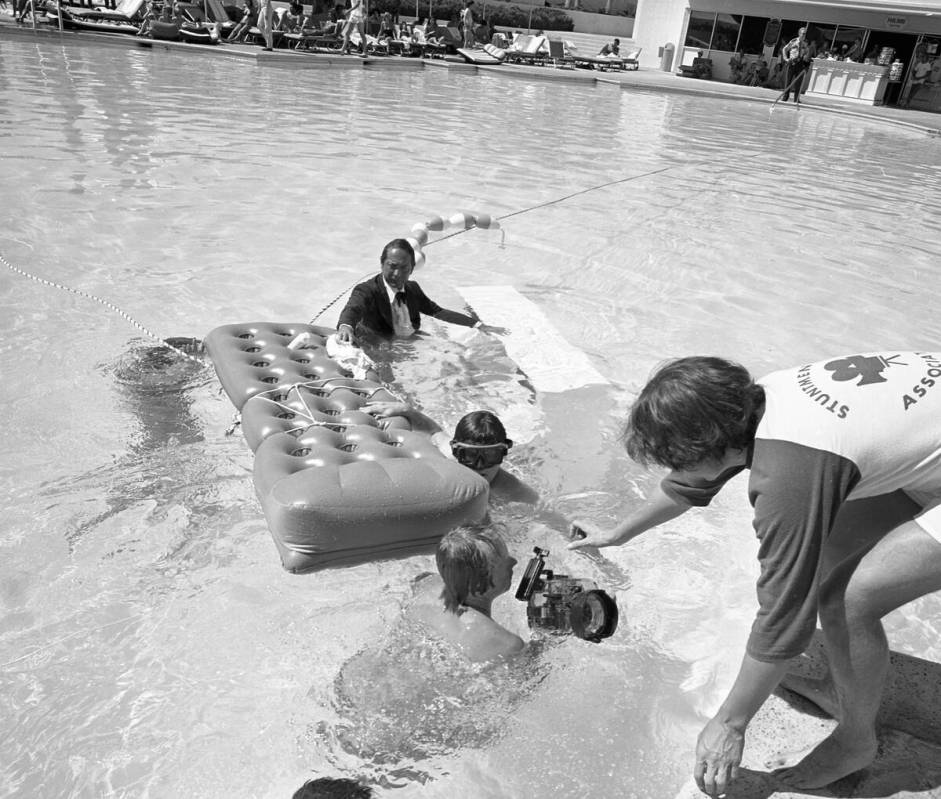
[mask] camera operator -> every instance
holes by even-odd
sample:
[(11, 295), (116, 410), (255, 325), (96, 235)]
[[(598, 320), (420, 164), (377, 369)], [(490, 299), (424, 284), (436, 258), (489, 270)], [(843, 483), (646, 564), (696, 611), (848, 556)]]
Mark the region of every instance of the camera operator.
[(492, 600), (510, 590), (516, 560), (508, 552), (506, 545), (497, 533), (490, 528), (464, 526), (451, 531), (443, 537), (437, 549), (436, 560), (439, 576), (430, 575), (421, 580), (418, 586), (418, 596), (411, 610), (412, 618), (424, 624), (438, 636), (453, 645), (470, 661), (479, 662), (507, 658), (521, 651), (524, 646), (523, 640), (491, 619)]

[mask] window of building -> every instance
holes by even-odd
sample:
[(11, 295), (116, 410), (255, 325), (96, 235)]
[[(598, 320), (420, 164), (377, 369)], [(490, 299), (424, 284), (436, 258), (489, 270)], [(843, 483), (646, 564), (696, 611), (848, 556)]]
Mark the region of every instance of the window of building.
[(817, 55), (822, 56), (832, 48), (837, 26), (813, 23), (808, 26), (807, 40), (815, 43)]
[(738, 45), (738, 49), (743, 50), (745, 54), (761, 54), (763, 51), (763, 42), (765, 30), (770, 19), (763, 17), (754, 17), (744, 16), (742, 20), (741, 28)]
[(719, 13), (716, 18), (715, 28), (712, 39), (711, 49), (716, 50), (730, 52), (736, 51), (739, 37), (742, 17), (739, 15), (731, 15)]
[(709, 49), (716, 16), (714, 12), (691, 11), (690, 14), (685, 43), (685, 47), (692, 47), (705, 50)]
[(855, 61), (862, 61), (865, 51), (867, 29), (842, 25), (837, 27), (832, 47), (837, 56), (850, 58)]

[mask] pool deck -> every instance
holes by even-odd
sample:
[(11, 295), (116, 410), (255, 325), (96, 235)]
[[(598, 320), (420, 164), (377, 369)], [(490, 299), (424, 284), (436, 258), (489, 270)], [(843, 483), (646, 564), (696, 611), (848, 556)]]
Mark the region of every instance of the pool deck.
[(469, 75), (489, 75), (532, 81), (554, 81), (592, 85), (603, 84), (618, 85), (622, 90), (662, 93), (669, 92), (762, 103), (772, 111), (788, 114), (803, 110), (818, 113), (833, 113), (875, 121), (941, 138), (941, 114), (905, 109), (892, 106), (873, 106), (827, 97), (802, 97), (801, 104), (778, 102), (780, 91), (685, 77), (668, 72), (646, 68), (631, 71), (582, 69), (516, 64), (482, 65), (468, 63), (458, 56), (422, 59), (393, 56), (343, 56), (336, 52), (280, 50), (266, 52), (260, 46), (242, 44), (198, 45), (111, 34), (62, 31), (47, 23), (32, 28), (31, 24), (16, 25), (11, 17), (3, 14), (0, 18), (0, 38), (32, 38), (93, 43), (104, 46), (161, 49), (214, 57), (254, 60), (257, 66), (296, 69), (444, 69)]

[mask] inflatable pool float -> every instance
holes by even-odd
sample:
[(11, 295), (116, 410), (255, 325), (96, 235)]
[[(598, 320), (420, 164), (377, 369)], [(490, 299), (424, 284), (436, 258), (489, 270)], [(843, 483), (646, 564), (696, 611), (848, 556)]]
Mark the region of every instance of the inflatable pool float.
[[(371, 371), (358, 378), (346, 364), (327, 356), (327, 339), (335, 330), (311, 325), (261, 322), (220, 326), (209, 333), (204, 343), (225, 392), (241, 414), (243, 436), (255, 454), (253, 483), (285, 569), (297, 573), (391, 557), (431, 551), (442, 535), (457, 525), (481, 521), (486, 514), (489, 491), (485, 479), (442, 454), (425, 433), (413, 431), (405, 418), (377, 420), (360, 409), (366, 402), (396, 400)], [(305, 333), (305, 343), (288, 347)]]

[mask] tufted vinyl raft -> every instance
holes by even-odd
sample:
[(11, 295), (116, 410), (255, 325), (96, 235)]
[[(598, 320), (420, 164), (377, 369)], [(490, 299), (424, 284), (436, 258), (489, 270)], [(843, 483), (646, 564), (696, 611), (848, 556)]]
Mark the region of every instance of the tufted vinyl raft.
[[(485, 479), (441, 453), (426, 433), (411, 430), (408, 420), (400, 417), (378, 420), (360, 409), (368, 402), (397, 400), (371, 373), (357, 380), (346, 367), (327, 356), (326, 340), (335, 330), (318, 326), (261, 322), (220, 326), (207, 335), (204, 343), (225, 392), (241, 414), (243, 436), (255, 454), (253, 484), (285, 569), (297, 573), (431, 551), (443, 534), (457, 525), (481, 521), (486, 514), (489, 488)], [(309, 334), (302, 346), (287, 347), (303, 333)]]

